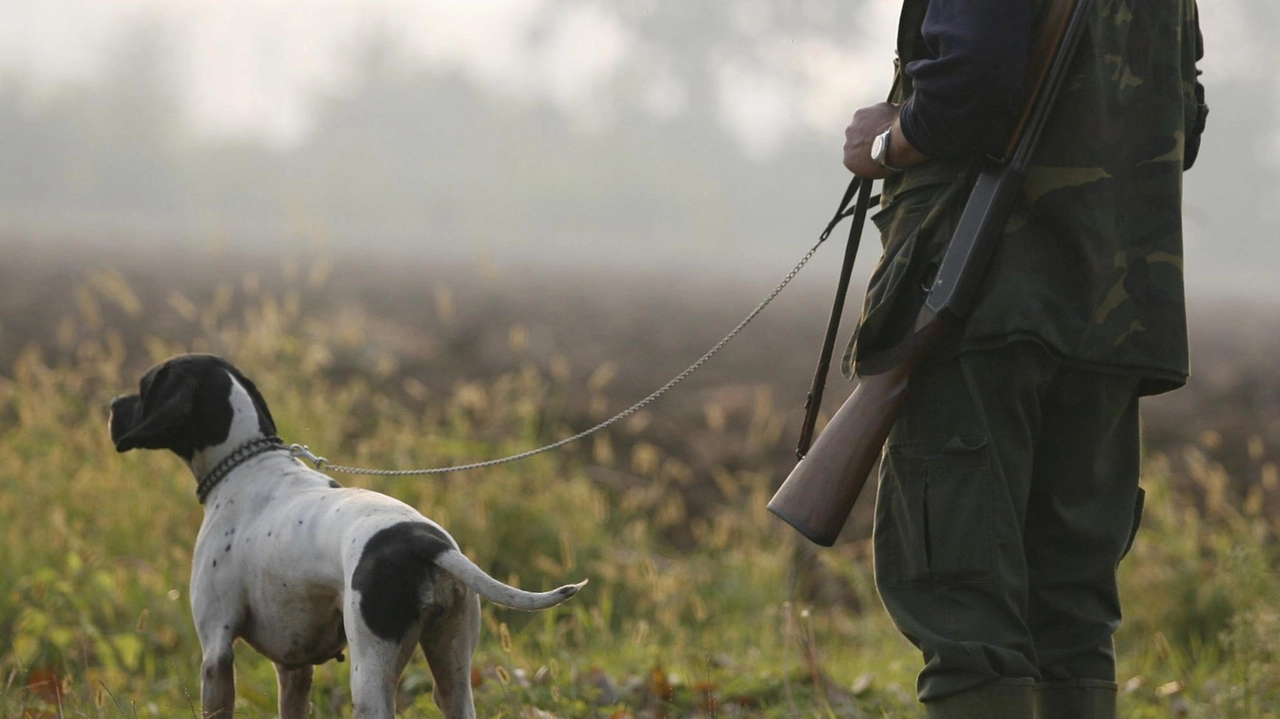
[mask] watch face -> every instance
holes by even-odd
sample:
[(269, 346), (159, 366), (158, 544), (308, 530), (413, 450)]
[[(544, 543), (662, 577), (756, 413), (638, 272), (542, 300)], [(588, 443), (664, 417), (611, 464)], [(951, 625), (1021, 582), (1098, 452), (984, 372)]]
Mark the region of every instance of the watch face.
[(883, 157), (887, 143), (886, 139), (886, 134), (882, 133), (874, 138), (871, 148), (871, 156), (874, 161), (881, 162), (886, 159)]

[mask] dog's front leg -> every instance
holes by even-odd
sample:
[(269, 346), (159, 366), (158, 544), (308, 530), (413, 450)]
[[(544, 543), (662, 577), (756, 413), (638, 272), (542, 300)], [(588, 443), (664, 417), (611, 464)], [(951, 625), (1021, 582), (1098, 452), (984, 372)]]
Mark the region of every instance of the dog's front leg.
[(310, 709), (309, 694), (312, 686), (313, 672), (313, 667), (309, 665), (298, 667), (286, 667), (276, 662), (275, 666), (278, 682), (278, 702), (280, 719), (304, 719), (308, 716)]
[(228, 643), (224, 646), (210, 647), (205, 650), (201, 674), (201, 692), (202, 716), (206, 719), (232, 719), (235, 699), (234, 672), (234, 655), (231, 645)]

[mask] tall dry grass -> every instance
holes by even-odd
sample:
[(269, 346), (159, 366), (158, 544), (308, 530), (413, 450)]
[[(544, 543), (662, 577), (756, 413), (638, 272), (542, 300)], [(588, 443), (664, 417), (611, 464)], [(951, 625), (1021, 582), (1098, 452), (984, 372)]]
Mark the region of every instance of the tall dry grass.
[[(309, 315), (304, 290), (324, 283), (327, 267), (317, 264), (276, 295), (252, 282), (223, 286), (205, 303), (170, 292), (162, 307), (147, 307), (119, 273), (95, 271), (74, 289), (77, 311), (59, 319), (54, 343), (24, 349), (0, 385), (0, 717), (197, 716), (199, 650), (186, 601), (191, 546), (201, 517), (193, 480), (175, 457), (158, 451), (116, 455), (105, 430), (109, 398), (132, 387), (142, 367), (182, 351), (212, 351), (230, 358), (259, 385), (287, 442), (303, 442), (340, 463), (384, 467), (431, 467), (513, 453), (568, 435), (566, 371), (527, 361), (491, 381), (460, 381), (448, 392), (432, 391), (402, 367), (396, 352), (370, 342), (362, 317)], [(704, 466), (645, 441), (648, 418), (642, 416), (569, 450), (474, 473), (407, 479), (337, 478), (404, 499), (448, 528), (471, 558), (500, 578), (536, 590), (589, 576), (589, 589), (561, 608), (529, 616), (486, 605), (475, 682), (480, 715), (510, 717), (913, 717), (914, 652), (894, 632), (875, 598), (864, 541), (818, 553), (802, 545), (763, 509), (775, 481), (769, 472)], [(1122, 571), (1129, 616), (1118, 638), (1124, 715), (1136, 717), (1272, 717), (1279, 702), (1276, 524), (1264, 511), (1279, 482), (1275, 466), (1259, 463), (1245, 493), (1198, 449), (1190, 446), (1179, 462), (1189, 476), (1176, 476), (1166, 457), (1151, 457), (1145, 482), (1150, 494), (1144, 529)], [(275, 685), (270, 664), (243, 646), (238, 655), (238, 708), (246, 716), (273, 716)], [(350, 716), (345, 663), (317, 668), (314, 717)], [(416, 660), (400, 684), (403, 716), (437, 717), (425, 663)], [(778, 411), (762, 398), (747, 423), (759, 443), (780, 442)], [(141, 331), (158, 314), (180, 318), (182, 341)], [(725, 432), (723, 409), (710, 405), (689, 433)], [(606, 364), (594, 373), (587, 389), (605, 403), (612, 369)], [(712, 485), (716, 502), (688, 504)], [(510, 350), (518, 356), (523, 334), (513, 327)], [(435, 311), (452, 312), (451, 299), (443, 293)]]

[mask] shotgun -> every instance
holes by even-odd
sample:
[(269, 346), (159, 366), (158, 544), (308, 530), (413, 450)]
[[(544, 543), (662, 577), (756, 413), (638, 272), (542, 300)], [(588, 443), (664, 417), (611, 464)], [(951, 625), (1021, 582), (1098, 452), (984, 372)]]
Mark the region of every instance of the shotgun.
[(983, 157), (974, 186), (911, 333), (896, 346), (858, 362), (857, 387), (773, 496), (767, 508), (817, 545), (830, 546), (836, 541), (879, 456), (908, 391), (910, 377), (950, 331), (962, 325), (1012, 207), (1022, 190), (1027, 166), (1088, 21), (1092, 0), (1050, 0), (1029, 56), (1023, 86), (1031, 88), (1001, 158)]

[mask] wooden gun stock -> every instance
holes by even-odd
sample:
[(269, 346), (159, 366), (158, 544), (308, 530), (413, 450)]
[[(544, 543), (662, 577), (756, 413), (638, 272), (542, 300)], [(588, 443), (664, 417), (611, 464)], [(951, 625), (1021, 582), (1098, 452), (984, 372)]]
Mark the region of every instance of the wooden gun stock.
[(911, 339), (901, 360), (881, 373), (858, 377), (858, 385), (827, 425), (804, 459), (800, 460), (768, 504), (768, 509), (817, 545), (832, 546), (838, 537), (879, 456), (906, 396), (909, 378), (940, 341), (947, 328), (944, 320), (933, 316)]

